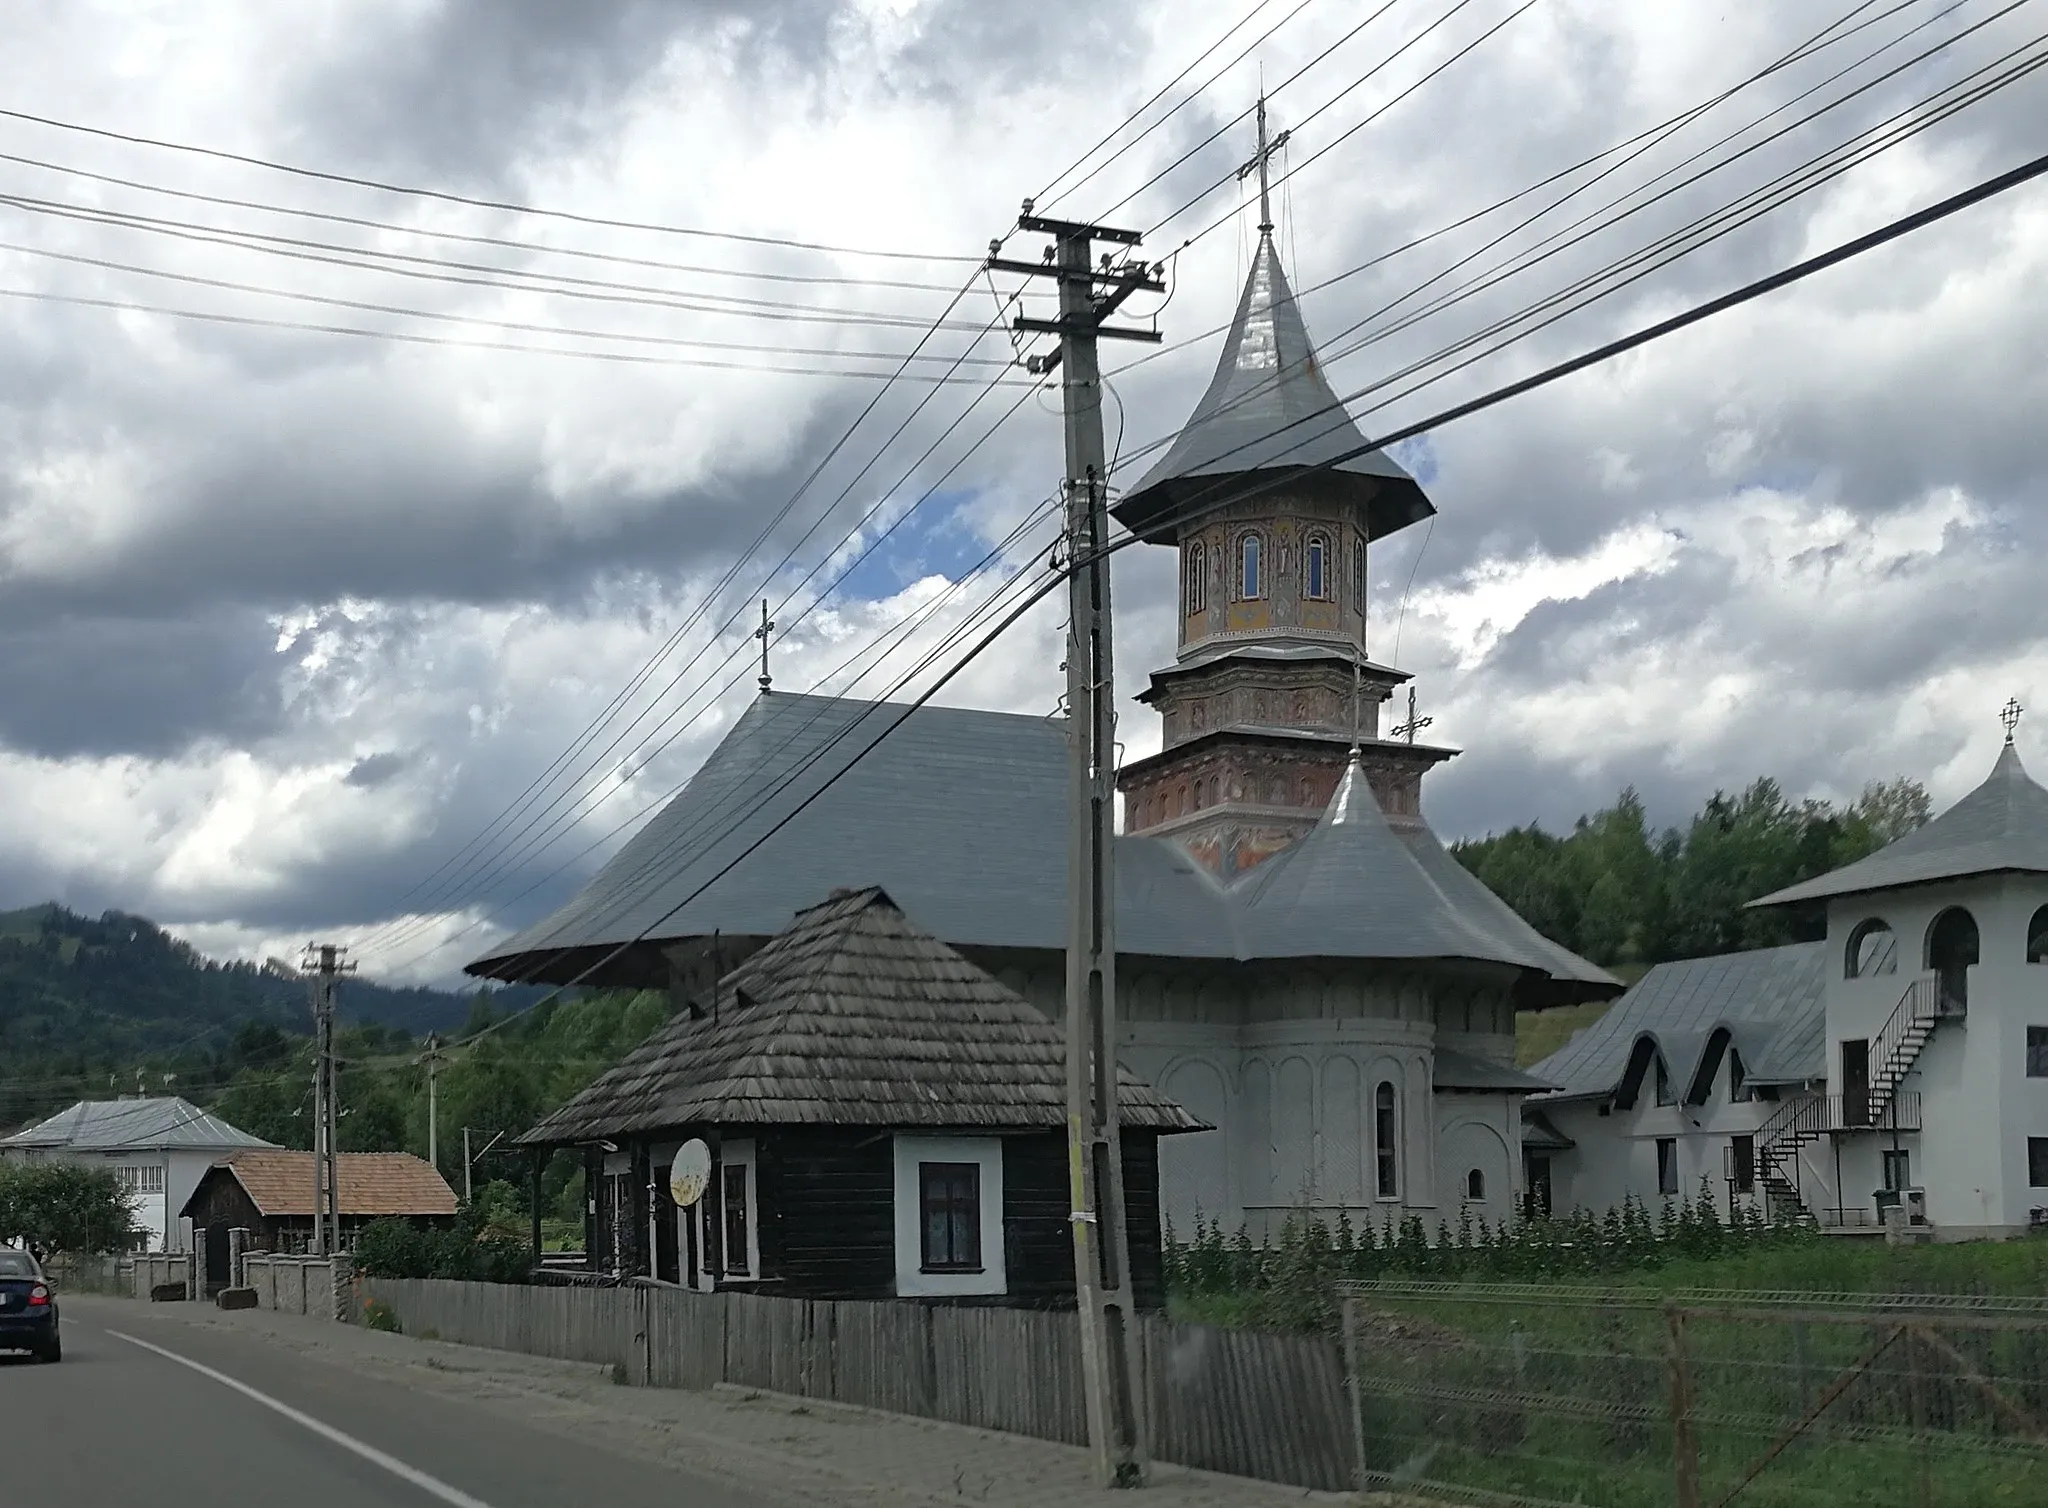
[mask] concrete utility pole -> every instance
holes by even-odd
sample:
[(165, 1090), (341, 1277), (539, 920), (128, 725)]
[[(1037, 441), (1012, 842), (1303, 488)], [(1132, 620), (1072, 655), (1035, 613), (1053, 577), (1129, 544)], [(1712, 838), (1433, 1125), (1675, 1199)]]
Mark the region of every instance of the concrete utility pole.
[(337, 1124), (339, 1115), (333, 1029), (338, 976), (353, 971), (354, 965), (343, 962), (345, 948), (334, 944), (310, 944), (305, 965), (312, 973), (311, 986), (315, 1028), (314, 1202), (313, 1255), (326, 1255), (338, 1249), (340, 1232), (337, 1175)]
[(469, 1205), (473, 1199), (472, 1176), (473, 1157), (471, 1151), (471, 1129), (465, 1125), (463, 1129), (463, 1198), (465, 1206)]
[(1060, 296), (1058, 320), (1017, 318), (1015, 329), (1060, 336), (1058, 352), (1028, 363), (1034, 375), (1061, 370), (1065, 418), (1066, 532), (1070, 617), (1066, 656), (1070, 749), (1069, 922), (1065, 1013), (1072, 1228), (1091, 1444), (1098, 1478), (1105, 1487), (1142, 1487), (1147, 1465), (1143, 1374), (1129, 1289), (1129, 1255), (1117, 1095), (1114, 893), (1115, 771), (1114, 698), (1107, 500), (1098, 338), (1159, 341), (1159, 332), (1106, 326), (1104, 320), (1135, 291), (1164, 292), (1164, 282), (1141, 262), (1092, 264), (1094, 241), (1130, 248), (1140, 241), (1138, 233), (1035, 217), (1027, 199), (1018, 229), (1055, 238), (1044, 264), (1004, 261), (991, 246), (990, 269), (1056, 278)]
[(438, 1033), (428, 1033), (423, 1059), (426, 1070), (429, 1105), (429, 1115), (428, 1162), (438, 1170), (438, 1125), (437, 1080), (440, 1058)]

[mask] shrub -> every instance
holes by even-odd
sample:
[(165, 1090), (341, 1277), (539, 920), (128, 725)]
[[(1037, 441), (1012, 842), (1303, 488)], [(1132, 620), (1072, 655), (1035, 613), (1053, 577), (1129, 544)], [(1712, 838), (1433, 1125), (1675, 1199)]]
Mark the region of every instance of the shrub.
[(367, 1329), (390, 1333), (400, 1333), (401, 1327), (397, 1315), (387, 1302), (377, 1299), (372, 1299), (366, 1303), (364, 1311), (364, 1323)]

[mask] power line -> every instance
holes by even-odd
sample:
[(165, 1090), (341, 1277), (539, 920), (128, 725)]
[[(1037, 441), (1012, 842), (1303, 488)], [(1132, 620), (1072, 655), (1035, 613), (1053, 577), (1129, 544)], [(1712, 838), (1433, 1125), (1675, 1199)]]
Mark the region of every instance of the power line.
[(954, 361), (954, 365), (1012, 367), (1012, 360), (937, 353), (847, 350), (833, 347), (783, 347), (700, 338), (564, 327), (513, 320), (486, 314), (458, 314), (260, 285), (176, 271), (0, 240), (0, 252), (9, 252), (216, 289), (435, 322), (476, 325), (565, 338), (745, 352), (775, 356), (809, 356), (882, 361)]
[(605, 217), (505, 200), (496, 200), (299, 166), (257, 156), (82, 124), (0, 107), (0, 116), (59, 130), (242, 165), (311, 180), (487, 210), (550, 219), (601, 228), (710, 239), (831, 254), (934, 263), (980, 262), (976, 257), (846, 247), (804, 240)]
[[(525, 253), (696, 275), (804, 285), (865, 287), (949, 293), (951, 285), (927, 280), (855, 277), (842, 274), (800, 273), (678, 262), (420, 225), (199, 192), (91, 170), (38, 158), (0, 151), (0, 161), (158, 196), (290, 218), (305, 219), (451, 243), (492, 247)], [(154, 222), (192, 226), (190, 222), (164, 220)], [(379, 254), (363, 247), (364, 255)], [(73, 206), (84, 211), (95, 206)], [(127, 213), (104, 209), (107, 214)], [(132, 216), (141, 221), (154, 217)]]

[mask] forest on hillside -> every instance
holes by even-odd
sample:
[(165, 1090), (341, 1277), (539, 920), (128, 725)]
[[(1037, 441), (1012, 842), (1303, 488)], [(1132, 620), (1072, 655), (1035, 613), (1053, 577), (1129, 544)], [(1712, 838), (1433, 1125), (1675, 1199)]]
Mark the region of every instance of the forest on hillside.
[(1858, 859), (1930, 820), (1931, 804), (1923, 786), (1906, 778), (1869, 784), (1855, 801), (1839, 807), (1821, 800), (1789, 801), (1775, 780), (1761, 777), (1734, 796), (1717, 791), (1685, 825), (1654, 829), (1636, 790), (1624, 788), (1612, 806), (1579, 818), (1568, 833), (1553, 834), (1534, 824), (1452, 846), (1453, 855), (1538, 930), (1597, 964), (1624, 968), (1816, 938), (1820, 919), (1776, 909), (1751, 910), (1747, 902)]

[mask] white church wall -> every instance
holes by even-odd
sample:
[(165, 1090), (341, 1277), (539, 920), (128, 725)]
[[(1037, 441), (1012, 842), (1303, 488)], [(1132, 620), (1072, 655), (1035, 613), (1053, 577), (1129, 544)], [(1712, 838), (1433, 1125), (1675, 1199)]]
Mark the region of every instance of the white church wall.
[[(1434, 1105), (1440, 1175), (1436, 1195), (1443, 1217), (1454, 1225), (1462, 1214), (1497, 1225), (1510, 1220), (1519, 1207), (1519, 1097), (1505, 1094), (1438, 1094)], [(1472, 1193), (1472, 1174), (1478, 1173), (1479, 1193)]]

